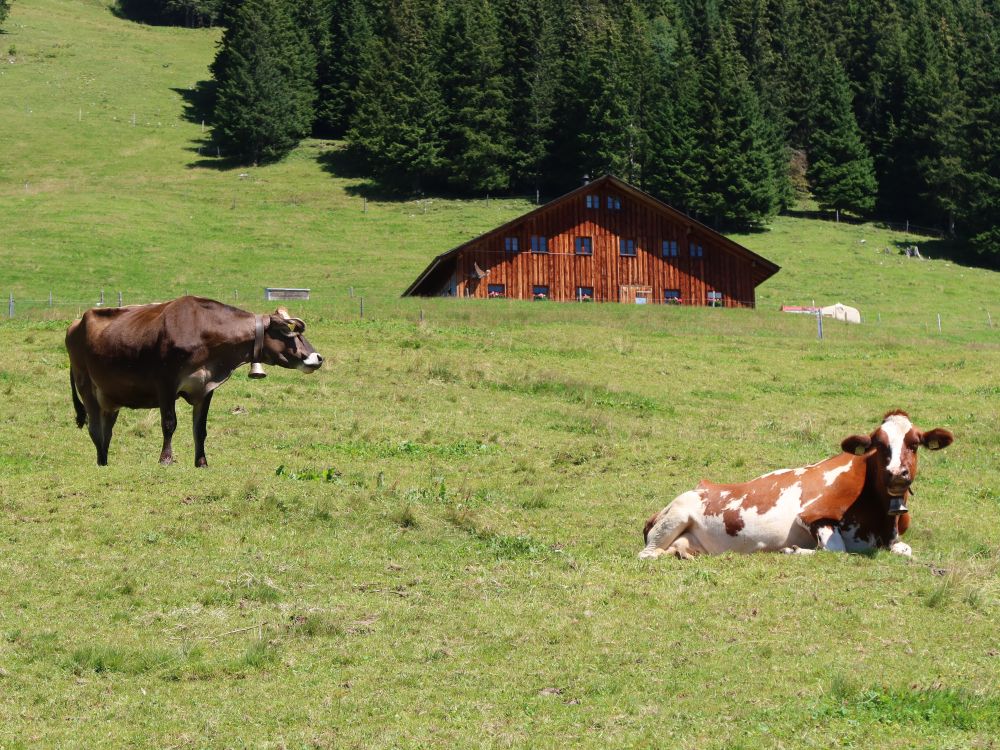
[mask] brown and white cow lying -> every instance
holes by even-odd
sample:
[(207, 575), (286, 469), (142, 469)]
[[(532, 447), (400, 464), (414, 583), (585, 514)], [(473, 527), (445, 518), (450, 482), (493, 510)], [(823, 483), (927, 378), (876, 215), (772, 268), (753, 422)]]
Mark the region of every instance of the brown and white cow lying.
[(645, 528), (646, 545), (639, 558), (653, 558), (669, 553), (685, 559), (697, 554), (746, 553), (766, 551), (806, 554), (819, 550), (858, 552), (884, 548), (909, 557), (912, 549), (898, 538), (910, 524), (907, 499), (917, 472), (917, 447), (922, 445), (933, 451), (945, 448), (953, 442), (952, 432), (939, 428), (924, 432), (914, 427), (905, 411), (892, 411), (885, 416), (881, 425), (869, 436), (854, 435), (843, 440), (841, 454), (807, 467), (774, 471), (743, 484), (715, 484), (704, 481), (694, 490), (683, 493), (648, 521)]

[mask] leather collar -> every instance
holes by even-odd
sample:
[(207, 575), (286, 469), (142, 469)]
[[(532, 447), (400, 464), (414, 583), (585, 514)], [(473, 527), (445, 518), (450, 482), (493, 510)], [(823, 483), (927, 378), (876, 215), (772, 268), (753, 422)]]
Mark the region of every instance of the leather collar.
[(261, 356), (263, 347), (264, 325), (263, 315), (255, 315), (255, 334), (253, 352), (251, 363), (259, 363)]

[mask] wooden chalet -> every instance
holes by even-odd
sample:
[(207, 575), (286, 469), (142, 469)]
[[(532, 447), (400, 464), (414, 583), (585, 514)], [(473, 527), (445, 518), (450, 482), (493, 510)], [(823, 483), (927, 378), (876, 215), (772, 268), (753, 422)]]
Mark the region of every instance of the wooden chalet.
[(435, 258), (405, 292), (403, 296), (446, 296), (540, 300), (678, 304), (735, 307), (755, 307), (755, 288), (778, 271), (779, 266), (625, 182), (608, 174)]

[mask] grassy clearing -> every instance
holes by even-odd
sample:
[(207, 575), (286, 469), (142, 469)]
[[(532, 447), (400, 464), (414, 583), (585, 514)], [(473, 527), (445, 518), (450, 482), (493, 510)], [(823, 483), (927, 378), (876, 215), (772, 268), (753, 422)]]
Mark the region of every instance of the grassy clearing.
[[(916, 262), (872, 250), (913, 239), (877, 229), (783, 218), (768, 232), (739, 239), (784, 267), (760, 292), (757, 312), (396, 299), (431, 256), (527, 208), (525, 201), (370, 202), (362, 213), (363, 181), (331, 174), (319, 157), (335, 145), (309, 142), (286, 163), (265, 169), (220, 170), (196, 153), (201, 124), (183, 119), (184, 88), (205, 77), (214, 33), (135, 26), (114, 18), (99, 1), (26, 0), (16, 3), (2, 44), (16, 44), (18, 63), (3, 68), (0, 112), (11, 147), (0, 150), (5, 225), (1, 281), (22, 300), (58, 295), (54, 309), (26, 304), (0, 331), (0, 747), (117, 746), (304, 747), (989, 747), (1000, 723), (998, 612), (998, 341), (984, 314), (997, 297), (997, 275), (940, 261)], [(103, 288), (158, 299), (189, 289), (225, 297), (234, 288), (254, 310), (264, 284), (311, 285), (316, 298), (299, 309), (328, 365), (312, 378), (274, 369), (263, 383), (237, 375), (218, 392), (209, 421), (208, 471), (194, 471), (188, 409), (180, 409), (176, 467), (158, 467), (159, 423), (152, 412), (122, 412), (106, 469), (97, 470), (89, 438), (73, 426), (62, 335), (75, 309)], [(890, 556), (728, 557), (651, 565), (636, 561), (643, 519), (704, 476), (730, 482), (830, 455), (845, 435), (872, 427), (884, 410), (906, 407), (920, 425), (954, 429), (956, 445), (923, 458), (914, 506), (913, 563)], [(870, 321), (864, 327), (830, 326), (819, 343), (812, 321), (778, 314), (777, 305), (812, 300), (857, 303)], [(130, 125), (132, 107), (170, 125)], [(363, 321), (349, 287), (367, 298)], [(88, 95), (96, 107), (74, 120)]]

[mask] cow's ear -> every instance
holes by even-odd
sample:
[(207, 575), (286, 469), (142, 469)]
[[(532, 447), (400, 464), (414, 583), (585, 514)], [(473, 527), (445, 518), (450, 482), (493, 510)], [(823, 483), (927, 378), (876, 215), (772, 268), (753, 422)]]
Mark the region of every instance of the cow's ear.
[(942, 449), (950, 445), (954, 439), (953, 434), (948, 430), (941, 428), (937, 428), (923, 433), (921, 437), (921, 444), (931, 450), (937, 450)]
[(869, 448), (871, 444), (871, 437), (863, 435), (853, 435), (843, 440), (841, 446), (843, 451), (857, 455), (863, 455)]

